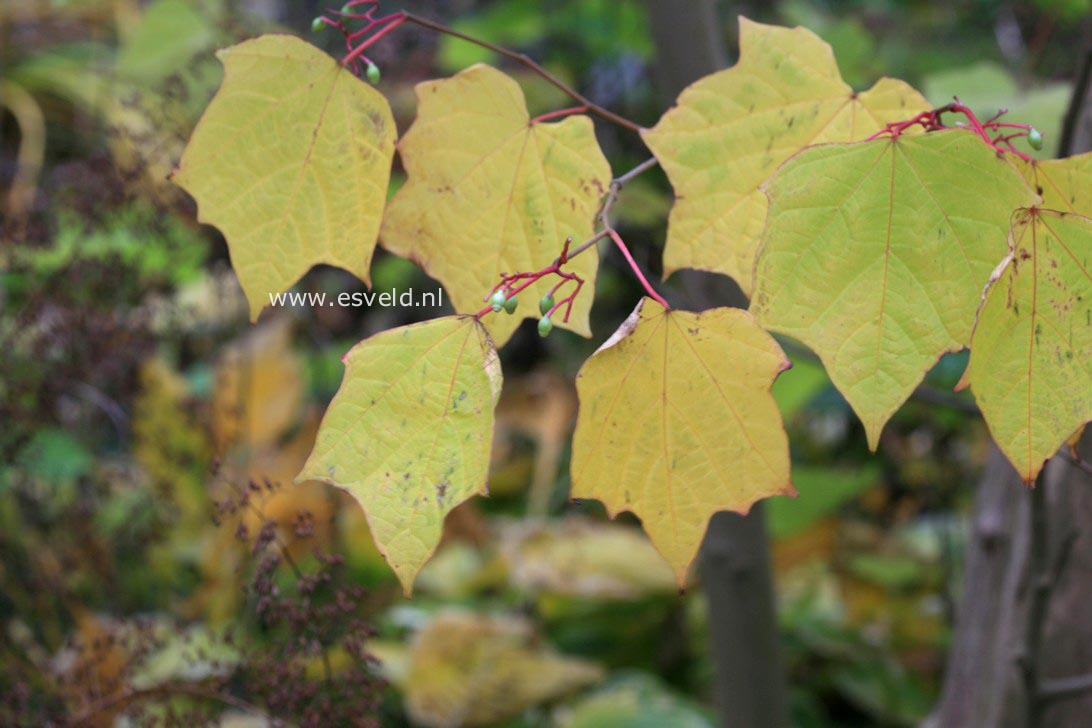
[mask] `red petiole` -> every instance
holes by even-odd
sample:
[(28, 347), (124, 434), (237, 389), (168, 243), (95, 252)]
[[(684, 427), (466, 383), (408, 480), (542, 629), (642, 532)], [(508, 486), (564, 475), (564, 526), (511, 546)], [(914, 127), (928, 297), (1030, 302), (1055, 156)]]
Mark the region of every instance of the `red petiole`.
[[(1025, 161), (1032, 161), (1031, 156), (1016, 149), (1012, 143), (1013, 139), (1027, 137), (1034, 128), (1030, 125), (998, 121), (1008, 111), (1003, 109), (982, 123), (969, 107), (962, 104), (957, 98), (953, 103), (917, 115), (911, 119), (887, 124), (883, 129), (867, 138), (870, 141), (885, 135), (895, 139), (908, 129), (918, 126), (929, 132), (953, 128), (967, 128), (974, 132), (989, 146), (1001, 154), (1010, 153)], [(943, 123), (942, 116), (949, 113), (962, 114), (966, 121), (948, 125)], [(1017, 130), (1006, 135), (1002, 130)]]

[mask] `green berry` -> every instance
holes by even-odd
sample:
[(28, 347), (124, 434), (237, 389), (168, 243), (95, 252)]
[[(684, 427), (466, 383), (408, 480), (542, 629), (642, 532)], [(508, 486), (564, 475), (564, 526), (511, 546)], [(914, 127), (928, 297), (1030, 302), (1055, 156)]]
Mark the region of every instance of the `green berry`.
[(505, 301), (503, 306), (505, 311), (509, 314), (514, 314), (516, 310), (518, 305), (518, 301), (516, 297), (512, 296)]
[(375, 85), (380, 81), (381, 75), (379, 67), (370, 61), (366, 70), (366, 76), (369, 82)]
[(1043, 147), (1043, 137), (1041, 132), (1034, 127), (1029, 130), (1027, 137), (1028, 142), (1031, 147), (1036, 150), (1041, 150)]
[(344, 14), (349, 14), (353, 12), (353, 9), (351, 5), (347, 3), (347, 4), (343, 5), (340, 12)]
[(549, 316), (544, 316), (539, 320), (538, 327), (539, 336), (545, 337), (549, 335), (552, 330), (553, 326), (552, 322)]
[(311, 26), (311, 31), (317, 33), (323, 31), (327, 25), (322, 17), (315, 17), (312, 21)]
[(555, 301), (551, 294), (545, 294), (539, 302), (540, 313), (544, 316), (554, 307)]
[(498, 291), (493, 294), (490, 300), (490, 304), (493, 312), (498, 312), (505, 306), (506, 296), (502, 291)]

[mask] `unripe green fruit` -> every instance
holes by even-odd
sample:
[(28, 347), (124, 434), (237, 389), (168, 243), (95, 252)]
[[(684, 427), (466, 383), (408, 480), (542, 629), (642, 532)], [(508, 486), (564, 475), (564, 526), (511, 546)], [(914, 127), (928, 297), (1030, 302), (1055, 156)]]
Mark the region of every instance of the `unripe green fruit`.
[(539, 320), (538, 327), (539, 336), (545, 337), (549, 335), (552, 330), (553, 326), (552, 322), (549, 316), (544, 316)]
[(1035, 128), (1031, 128), (1028, 133), (1027, 138), (1029, 145), (1036, 150), (1041, 150), (1043, 147), (1043, 137), (1041, 132)]
[(326, 24), (322, 17), (315, 17), (312, 22), (311, 27), (312, 32), (320, 32), (326, 28)]
[(509, 314), (514, 314), (516, 310), (518, 305), (518, 301), (516, 297), (512, 296), (506, 300), (503, 306), (505, 311)]
[(544, 317), (554, 307), (555, 301), (551, 294), (546, 294), (541, 298), (539, 305), (540, 312)]
[(352, 13), (353, 9), (351, 5), (347, 3), (347, 4), (343, 5), (341, 9), (341, 13), (345, 14), (349, 14)]
[(506, 298), (502, 291), (497, 291), (490, 299), (490, 304), (493, 312), (498, 312), (505, 306)]
[(373, 63), (369, 63), (366, 70), (366, 76), (369, 82), (375, 85), (380, 81), (381, 75), (379, 67)]

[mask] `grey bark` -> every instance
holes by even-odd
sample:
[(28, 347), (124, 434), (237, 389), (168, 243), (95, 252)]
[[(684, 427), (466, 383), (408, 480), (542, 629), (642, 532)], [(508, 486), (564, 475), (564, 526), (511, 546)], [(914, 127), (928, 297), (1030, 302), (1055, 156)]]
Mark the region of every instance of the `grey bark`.
[(932, 721), (937, 727), (976, 726), (999, 726), (1004, 705), (1000, 698), (1006, 693), (1014, 669), (1013, 652), (1016, 603), (1023, 575), (1028, 543), (1028, 500), (1020, 477), (999, 449), (994, 446), (987, 458), (985, 470), (977, 487), (965, 565), (965, 583), (953, 641), (950, 649), (942, 695)]
[[(724, 727), (779, 728), (788, 724), (786, 693), (781, 663), (768, 540), (761, 503), (746, 516), (722, 512), (712, 517), (699, 556), (699, 567), (708, 607), (711, 640), (710, 649), (715, 668), (714, 695)], [(656, 78), (666, 102), (672, 104), (678, 93), (690, 83), (725, 66), (728, 60), (715, 0), (645, 0), (657, 53)], [(727, 278), (685, 270), (673, 276), (668, 295), (672, 305), (695, 310), (728, 305), (746, 308), (747, 302), (739, 288)]]

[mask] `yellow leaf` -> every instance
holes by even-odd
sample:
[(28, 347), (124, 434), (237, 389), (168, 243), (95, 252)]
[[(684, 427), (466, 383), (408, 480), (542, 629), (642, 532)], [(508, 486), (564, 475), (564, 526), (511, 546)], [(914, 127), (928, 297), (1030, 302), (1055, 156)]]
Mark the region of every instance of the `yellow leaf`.
[[(449, 79), (418, 84), (418, 117), (399, 143), (399, 152), (409, 178), (390, 203), (381, 232), (382, 245), (394, 253), (414, 260), (446, 287), (456, 311), (473, 314), (484, 306), (483, 298), (504, 273), (527, 272), (547, 267), (557, 258), (568, 235), (578, 242), (590, 237), (599, 203), (610, 182), (610, 168), (596, 141), (591, 119), (576, 115), (557, 123), (531, 123), (520, 86), (502, 73), (486, 65), (476, 65)], [(489, 315), (483, 320), (497, 345), (501, 347), (524, 317), (539, 317), (538, 299), (559, 280), (550, 276), (520, 294), (516, 315)], [(588, 250), (565, 267), (589, 283), (575, 303), (569, 324), (554, 323), (590, 337), (588, 317), (598, 261), (596, 251)]]
[(1067, 212), (1074, 212), (1087, 216), (1092, 216), (1092, 152), (1062, 159), (1021, 161), (1019, 165), (1027, 181), (1043, 199), (1042, 207)]
[(668, 310), (646, 298), (607, 343), (583, 366), (577, 380), (580, 409), (573, 445), (572, 496), (602, 500), (612, 515), (627, 509), (638, 515), (653, 543), (673, 568), (681, 587), (712, 514), (722, 509), (746, 513), (754, 502), (770, 496), (796, 494), (789, 480), (789, 450), (779, 411), (770, 391), (773, 380), (791, 365), (775, 341), (744, 310), (720, 308), (698, 313)]
[(382, 95), (311, 45), (291, 36), (267, 35), (218, 52), (224, 66), (224, 82), (198, 124), (172, 179), (197, 200), (200, 219), (219, 228), (227, 240), (234, 268), (248, 300), (252, 320), (268, 304), (270, 295), (285, 291), (315, 264), (324, 263), (344, 268), (366, 282), (386, 196), (396, 131), (388, 104)]
[(535, 636), (530, 624), (522, 619), (446, 612), (438, 615), (417, 635), (411, 647), (403, 684), (408, 712), (416, 723), (437, 728), (492, 725), (517, 715), (528, 708), (598, 681), (603, 677), (602, 669), (587, 661), (565, 657), (534, 644)]
[(766, 220), (767, 199), (758, 187), (783, 162), (805, 146), (820, 143), (858, 141), (880, 130), (886, 123), (909, 118), (930, 107), (919, 93), (901, 81), (883, 78), (865, 93), (855, 93), (842, 79), (830, 46), (809, 30), (759, 24), (740, 17), (740, 60), (734, 67), (706, 76), (683, 91), (677, 102), (643, 138), (667, 173), (677, 195), (669, 220), (668, 238), (664, 254), (664, 277), (683, 267), (728, 274), (750, 295), (756, 249)]
[(217, 364), (214, 390), (211, 405), (211, 427), (215, 442), (221, 452), (240, 446), (258, 450), (274, 446), (290, 428), (297, 425), (304, 411), (305, 397), (302, 365), (292, 346), (290, 321), (282, 318), (252, 328), (243, 338), (226, 349)]
[(495, 404), (499, 395), (501, 375), (497, 355), (484, 329), (474, 317), (450, 316), (382, 332), (360, 343), (345, 356), (346, 372), (340, 388), (325, 414), (314, 449), (297, 480), (321, 480), (346, 489), (364, 507), (375, 542), (409, 594), (416, 574), (438, 545), (445, 515), (472, 495), (485, 493)]
[(1008, 259), (997, 270), (985, 294), (971, 342), (971, 356), (960, 386), (970, 385), (995, 441), (1027, 483), (1035, 480), (1043, 464), (1076, 431), (1092, 418), (1092, 278), (1089, 263), (1092, 246), (1092, 219), (1073, 214), (1032, 208), (1018, 211), (1014, 217)]

